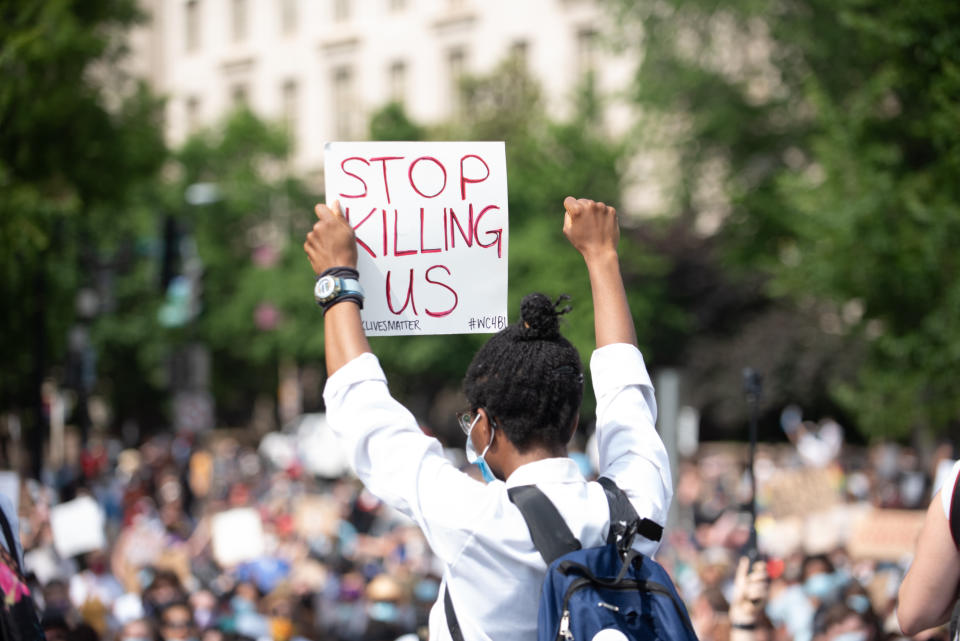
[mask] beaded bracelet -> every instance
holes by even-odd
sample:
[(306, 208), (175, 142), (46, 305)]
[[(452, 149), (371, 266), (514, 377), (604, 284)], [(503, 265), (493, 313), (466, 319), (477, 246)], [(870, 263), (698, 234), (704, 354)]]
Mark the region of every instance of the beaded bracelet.
[(338, 266), (334, 267), (331, 267), (325, 270), (315, 278), (318, 280), (323, 277), (329, 275), (337, 277), (359, 279), (359, 274), (358, 269), (344, 266)]

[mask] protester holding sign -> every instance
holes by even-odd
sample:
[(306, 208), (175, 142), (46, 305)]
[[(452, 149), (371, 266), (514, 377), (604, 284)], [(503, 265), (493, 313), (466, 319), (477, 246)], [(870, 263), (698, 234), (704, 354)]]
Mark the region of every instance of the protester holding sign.
[[(508, 488), (535, 483), (550, 500), (583, 547), (602, 545), (610, 527), (608, 505), (602, 485), (585, 480), (574, 461), (566, 457), (566, 446), (577, 425), (583, 385), (582, 366), (575, 348), (558, 332), (560, 310), (540, 293), (524, 298), (520, 320), (492, 337), (474, 358), (464, 380), (469, 409), (459, 417), (469, 446), (491, 483), (480, 483), (455, 468), (444, 456), (439, 442), (423, 434), (412, 414), (390, 396), (383, 372), (366, 339), (360, 317), (362, 295), (348, 285), (323, 302), (326, 361), (329, 376), (324, 393), (329, 423), (345, 446), (353, 469), (375, 495), (415, 519), (444, 567), (443, 585), (430, 617), (430, 639), (451, 639), (443, 601), (448, 592), (464, 639), (534, 639), (537, 634), (537, 602), (546, 568), (520, 512), (508, 499)], [(600, 472), (623, 489), (639, 516), (664, 525), (673, 490), (666, 450), (655, 429), (655, 403), (652, 385), (637, 344), (617, 258), (619, 231), (615, 210), (601, 203), (566, 198), (563, 232), (585, 260), (592, 287), (597, 348), (590, 361), (596, 398)], [(335, 206), (316, 206), (317, 221), (303, 245), (315, 272), (343, 282), (357, 281), (357, 246), (354, 231)], [(659, 543), (637, 537), (636, 550), (652, 556)]]

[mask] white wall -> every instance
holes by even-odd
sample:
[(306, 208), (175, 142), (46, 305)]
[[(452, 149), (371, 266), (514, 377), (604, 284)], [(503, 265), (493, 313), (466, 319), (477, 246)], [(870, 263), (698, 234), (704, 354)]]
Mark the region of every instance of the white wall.
[[(406, 70), (403, 102), (414, 121), (435, 123), (451, 113), (451, 83), (448, 57), (452, 49), (463, 50), (465, 72), (487, 72), (505, 57), (516, 42), (525, 42), (527, 65), (542, 84), (550, 111), (557, 117), (569, 112), (570, 98), (584, 66), (580, 33), (586, 30), (602, 31), (604, 16), (596, 0), (322, 0), (194, 0), (199, 24), (197, 48), (187, 52), (185, 24), (190, 0), (143, 0), (144, 9), (154, 17), (150, 24), (134, 35), (135, 69), (147, 69), (154, 87), (168, 98), (166, 121), (168, 141), (176, 146), (190, 132), (189, 104), (196, 104), (196, 124), (212, 124), (231, 107), (234, 87), (245, 86), (249, 105), (263, 117), (282, 118), (284, 110), (284, 83), (296, 83), (296, 168), (305, 175), (317, 177), (322, 166), (323, 142), (344, 137), (335, 129), (334, 74), (339, 67), (352, 69), (354, 99), (345, 110), (350, 116), (354, 139), (365, 136), (368, 116), (391, 98), (390, 65), (402, 60)], [(599, 88), (612, 92), (623, 90), (631, 75), (629, 62), (596, 52)], [(236, 42), (232, 36), (233, 6), (247, 4), (246, 36)], [(296, 28), (284, 34), (280, 17), (287, 1), (296, 8)], [(621, 108), (609, 111), (614, 128), (622, 129), (629, 122), (629, 112)], [(334, 19), (338, 2), (349, 7), (347, 19)]]

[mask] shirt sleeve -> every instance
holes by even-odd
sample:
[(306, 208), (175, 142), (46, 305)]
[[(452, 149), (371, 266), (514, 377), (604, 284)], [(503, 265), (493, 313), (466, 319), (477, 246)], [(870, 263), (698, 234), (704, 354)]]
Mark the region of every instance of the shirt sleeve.
[(635, 346), (628, 344), (613, 344), (594, 350), (590, 364), (597, 405), (597, 439), (600, 475), (610, 478), (627, 494), (640, 516), (649, 518), (661, 525), (665, 525), (673, 490), (669, 459), (664, 445), (655, 427), (657, 411), (653, 387), (641, 353)]
[(940, 491), (943, 508), (946, 517), (949, 523), (953, 495), (955, 486), (958, 481), (958, 476), (960, 476), (960, 460), (956, 461)]
[(385, 376), (375, 355), (367, 352), (346, 364), (328, 379), (324, 391), (328, 422), (343, 448), (352, 469), (371, 493), (416, 521), (436, 554), (451, 564), (472, 536), (477, 519), (484, 517), (484, 509), (491, 508), (492, 494), (489, 487), (461, 472), (446, 459), (439, 441), (423, 433), (413, 415), (390, 395)]

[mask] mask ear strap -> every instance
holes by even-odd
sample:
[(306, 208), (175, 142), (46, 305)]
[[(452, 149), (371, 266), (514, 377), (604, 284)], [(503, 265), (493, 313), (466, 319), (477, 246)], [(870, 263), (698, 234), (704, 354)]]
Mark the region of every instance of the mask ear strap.
[(483, 458), (492, 445), (495, 435), (496, 429), (491, 422), (490, 426), (491, 438), (489, 442), (480, 454), (478, 458)]

